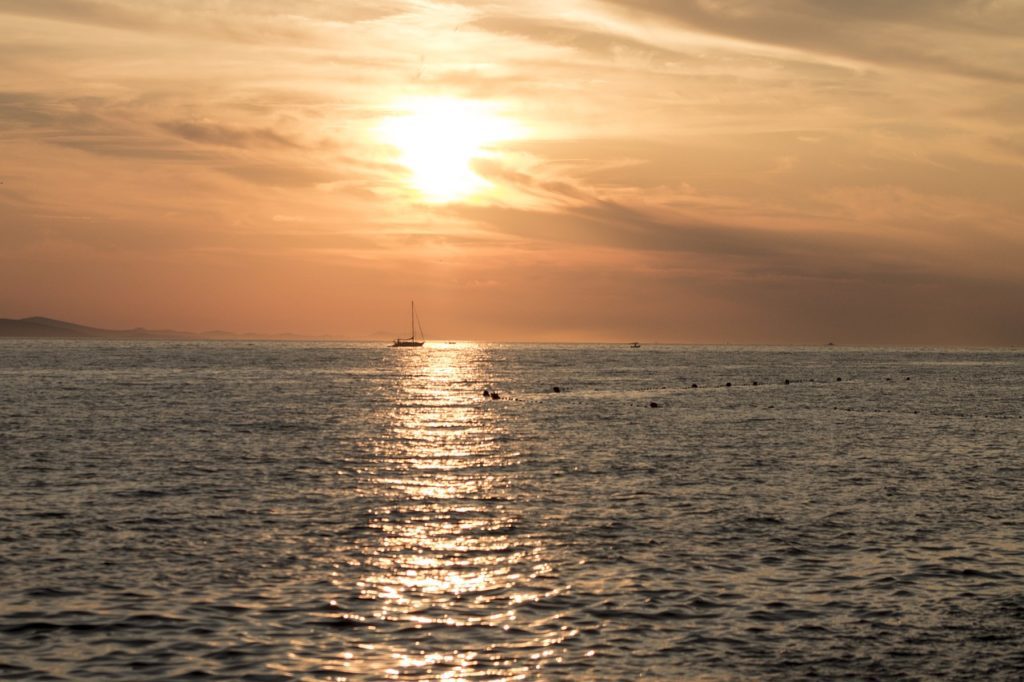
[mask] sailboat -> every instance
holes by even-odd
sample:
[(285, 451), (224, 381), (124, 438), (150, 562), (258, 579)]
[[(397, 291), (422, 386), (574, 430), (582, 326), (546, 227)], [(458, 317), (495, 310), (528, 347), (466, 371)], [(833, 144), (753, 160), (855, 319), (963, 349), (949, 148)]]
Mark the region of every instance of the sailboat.
[(420, 338), (416, 338), (416, 328), (419, 320), (416, 318), (414, 302), (411, 302), (411, 313), (410, 317), (411, 327), (411, 336), (404, 338), (396, 338), (392, 344), (392, 347), (420, 347), (424, 345), (425, 341), (423, 337), (422, 327), (420, 327)]

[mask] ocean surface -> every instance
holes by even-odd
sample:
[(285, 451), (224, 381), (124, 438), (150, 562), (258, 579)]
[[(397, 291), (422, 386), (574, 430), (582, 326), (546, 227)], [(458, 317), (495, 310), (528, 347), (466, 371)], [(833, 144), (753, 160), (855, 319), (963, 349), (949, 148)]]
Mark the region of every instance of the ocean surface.
[(1024, 675), (1024, 351), (572, 345), (437, 344), (419, 349), (390, 349), (375, 343), (0, 341), (0, 680), (456, 680), (1023, 679)]

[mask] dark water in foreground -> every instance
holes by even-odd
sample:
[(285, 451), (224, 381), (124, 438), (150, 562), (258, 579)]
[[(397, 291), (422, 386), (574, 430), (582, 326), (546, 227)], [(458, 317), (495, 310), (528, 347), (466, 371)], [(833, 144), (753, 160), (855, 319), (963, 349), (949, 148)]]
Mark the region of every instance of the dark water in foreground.
[[(446, 345), (418, 350), (335, 344), (0, 342), (0, 679), (661, 679), (923, 678), (1021, 679), (1024, 674), (1024, 352), (573, 346)], [(485, 387), (509, 399), (484, 399)]]

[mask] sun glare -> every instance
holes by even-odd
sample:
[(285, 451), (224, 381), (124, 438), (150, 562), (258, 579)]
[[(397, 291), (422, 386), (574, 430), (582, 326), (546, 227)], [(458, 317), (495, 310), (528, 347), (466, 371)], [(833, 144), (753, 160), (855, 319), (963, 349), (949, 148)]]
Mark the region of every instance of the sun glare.
[(426, 98), (408, 101), (399, 107), (404, 113), (388, 118), (381, 123), (379, 131), (384, 141), (397, 149), (400, 163), (409, 170), (411, 186), (427, 201), (442, 203), (457, 200), (487, 189), (491, 184), (472, 169), (472, 160), (493, 154), (493, 145), (515, 136), (515, 126), (482, 102), (449, 98)]

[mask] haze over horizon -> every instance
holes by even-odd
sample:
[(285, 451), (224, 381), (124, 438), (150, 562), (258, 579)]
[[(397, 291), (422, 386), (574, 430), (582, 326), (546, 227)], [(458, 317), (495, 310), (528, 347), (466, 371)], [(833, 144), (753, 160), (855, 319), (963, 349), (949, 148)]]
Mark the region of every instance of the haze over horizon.
[(375, 338), (405, 334), (413, 298), (429, 338), (525, 341), (657, 341), (678, 343), (1024, 345), (1024, 36), (1024, 3), (981, 0), (883, 2), (706, 0), (571, 0), (567, 2), (385, 2), (153, 0), (66, 0), (44, 3), (0, 1), (0, 318), (43, 316), (109, 329), (151, 328)]

